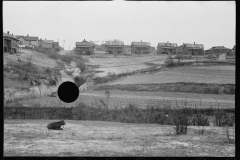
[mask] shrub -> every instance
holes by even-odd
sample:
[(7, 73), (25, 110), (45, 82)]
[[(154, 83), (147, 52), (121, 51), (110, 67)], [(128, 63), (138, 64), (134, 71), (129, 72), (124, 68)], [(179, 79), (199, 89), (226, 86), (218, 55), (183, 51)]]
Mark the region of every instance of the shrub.
[(76, 76), (75, 78), (74, 76), (74, 81), (77, 86), (79, 87), (85, 83), (87, 81), (82, 77)]
[[(172, 118), (173, 122), (175, 126), (175, 130), (176, 134), (187, 134), (187, 127), (189, 124), (190, 117), (191, 113), (191, 109), (185, 107), (185, 108), (176, 109), (172, 111), (170, 115)], [(179, 107), (178, 105), (177, 107)]]
[(177, 61), (180, 62), (180, 60), (184, 58), (183, 55), (179, 54), (178, 54), (174, 57), (179, 60)]
[(173, 67), (174, 65), (174, 64), (173, 60), (171, 56), (169, 56), (165, 62), (165, 67)]
[(47, 53), (47, 49), (40, 47), (35, 47), (35, 50), (38, 52), (43, 53)]
[(64, 62), (68, 63), (68, 64), (74, 59), (70, 56), (65, 55), (61, 55), (60, 57), (60, 61), (61, 60)]
[(84, 73), (86, 69), (86, 65), (82, 62), (77, 62), (77, 67), (80, 68), (81, 72)]
[(192, 59), (192, 55), (190, 54), (188, 55), (187, 56), (188, 59)]
[(218, 110), (216, 110), (212, 113), (215, 115), (216, 121), (216, 125), (219, 126), (232, 126), (235, 120), (235, 117), (233, 116), (228, 115), (224, 110), (220, 109)]
[(56, 60), (60, 59), (60, 55), (57, 54), (59, 53), (49, 52), (48, 54), (49, 58), (51, 58), (55, 60)]

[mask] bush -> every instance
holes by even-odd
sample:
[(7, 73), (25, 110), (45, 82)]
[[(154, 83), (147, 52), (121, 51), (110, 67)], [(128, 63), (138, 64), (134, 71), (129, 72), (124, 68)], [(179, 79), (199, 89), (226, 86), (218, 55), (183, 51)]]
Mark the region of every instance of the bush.
[(188, 59), (192, 59), (192, 55), (190, 54), (188, 55), (187, 56)]
[(61, 55), (60, 57), (60, 61), (61, 60), (64, 62), (68, 63), (68, 64), (74, 59), (70, 56), (65, 55)]
[(48, 52), (50, 53), (47, 53), (50, 59), (51, 58), (55, 60), (61, 59), (59, 58), (62, 56), (57, 53), (53, 52)]
[(40, 47), (35, 47), (35, 50), (38, 52), (43, 53), (47, 53), (48, 50), (44, 48)]
[(172, 118), (173, 122), (175, 126), (175, 130), (176, 134), (187, 134), (187, 127), (189, 124), (190, 117), (191, 113), (191, 109), (187, 108), (179, 108), (181, 109), (176, 109), (172, 111), (170, 115)]
[(87, 81), (82, 77), (76, 76), (75, 78), (74, 76), (74, 81), (77, 86), (79, 87), (85, 83)]
[(82, 62), (77, 62), (77, 67), (80, 68), (81, 72), (84, 73), (86, 69), (86, 65)]
[(177, 61), (180, 62), (180, 60), (184, 58), (183, 55), (179, 54), (178, 54), (174, 57), (179, 60)]
[(169, 56), (165, 62), (165, 67), (173, 67), (174, 65), (174, 63), (172, 57), (170, 55), (170, 58)]
[(233, 126), (235, 120), (235, 116), (234, 115), (232, 116), (227, 114), (224, 110), (220, 109), (218, 110), (216, 110), (212, 113), (215, 115), (216, 121), (216, 125), (219, 126)]

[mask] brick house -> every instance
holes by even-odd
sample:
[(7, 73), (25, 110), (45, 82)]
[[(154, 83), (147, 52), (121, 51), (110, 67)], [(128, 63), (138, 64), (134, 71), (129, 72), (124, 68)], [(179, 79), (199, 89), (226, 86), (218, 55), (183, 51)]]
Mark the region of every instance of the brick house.
[(176, 52), (179, 54), (186, 54), (199, 55), (204, 54), (204, 45), (202, 44), (195, 44), (195, 41), (193, 44), (187, 43), (184, 44), (176, 48)]
[(131, 45), (131, 53), (140, 54), (146, 53), (150, 53), (150, 46), (151, 48), (150, 42), (144, 42), (140, 41), (142, 42), (132, 42)]
[(157, 53), (160, 54), (176, 54), (176, 50), (178, 46), (177, 43), (172, 43), (166, 42), (168, 43), (159, 42), (157, 48)]
[(38, 46), (39, 45), (38, 41), (38, 37), (28, 36), (30, 35), (25, 36), (21, 36), (17, 35), (16, 36), (19, 41), (20, 46), (21, 45), (25, 45)]
[(11, 35), (10, 36), (9, 31), (6, 33), (3, 32), (3, 51), (6, 52), (11, 52), (16, 53), (18, 48), (19, 41), (13, 34)]
[(111, 53), (109, 54), (115, 53), (119, 53), (117, 54), (123, 53), (124, 49), (124, 43), (119, 41), (106, 41), (105, 44), (105, 48), (106, 52)]
[(95, 48), (95, 44), (93, 43), (91, 43), (85, 40), (85, 39), (81, 42), (76, 42), (76, 52), (80, 54), (93, 54), (94, 48)]

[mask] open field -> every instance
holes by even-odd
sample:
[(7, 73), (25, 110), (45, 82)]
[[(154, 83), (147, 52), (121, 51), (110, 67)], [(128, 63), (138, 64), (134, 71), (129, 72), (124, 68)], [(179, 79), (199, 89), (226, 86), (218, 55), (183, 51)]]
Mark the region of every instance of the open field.
[(119, 79), (109, 83), (110, 85), (121, 84), (148, 84), (157, 83), (155, 84), (164, 83), (168, 83), (185, 82), (206, 83), (230, 84), (235, 84), (235, 65), (231, 65), (233, 66), (187, 66), (170, 68), (157, 73), (152, 74), (138, 75), (131, 76)]
[(155, 64), (162, 65), (167, 57), (166, 55), (144, 55), (138, 56), (134, 55), (130, 56), (117, 56), (116, 59), (113, 55), (109, 55), (102, 58), (90, 58), (88, 64), (91, 65), (96, 65), (100, 67), (94, 70), (101, 72), (96, 75), (96, 76), (103, 77), (103, 76), (107, 76), (108, 73), (113, 73), (117, 74), (121, 73), (130, 72), (142, 69), (145, 69), (149, 67), (149, 66), (144, 63), (149, 62), (154, 62)]
[[(48, 130), (46, 125), (54, 120), (4, 120), (4, 156), (146, 156), (179, 157), (183, 156), (206, 157), (235, 157), (235, 144), (228, 144), (223, 128), (217, 127), (205, 127), (205, 131), (204, 135), (198, 135), (197, 131), (199, 127), (192, 126), (188, 127), (188, 131), (187, 135), (175, 135), (173, 126), (152, 124), (130, 124), (113, 122), (91, 121), (82, 121), (66, 120), (66, 126), (64, 126), (62, 131)], [(235, 133), (235, 128), (231, 128), (231, 133)]]

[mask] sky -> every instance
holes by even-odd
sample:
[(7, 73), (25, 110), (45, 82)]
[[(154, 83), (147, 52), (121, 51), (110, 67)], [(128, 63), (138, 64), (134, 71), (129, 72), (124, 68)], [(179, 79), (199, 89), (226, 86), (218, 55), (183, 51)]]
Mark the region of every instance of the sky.
[(105, 40), (111, 40), (118, 39), (123, 41), (125, 45), (130, 45), (132, 41), (137, 41), (150, 42), (152, 46), (156, 47), (159, 42), (177, 43), (179, 47), (184, 43), (189, 43), (204, 44), (206, 50), (214, 46), (223, 46), (231, 49), (235, 45), (236, 33), (236, 6), (234, 1), (181, 1), (144, 1), (140, 2), (126, 1), (53, 1), (3, 1), (3, 33), (9, 31), (10, 34), (36, 36), (43, 39), (59, 41), (60, 45), (64, 46), (65, 50), (72, 49), (76, 42), (80, 42), (84, 40), (91, 40), (100, 45)]

